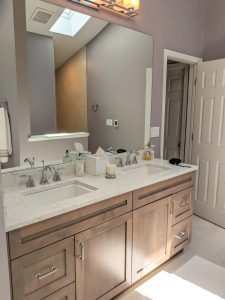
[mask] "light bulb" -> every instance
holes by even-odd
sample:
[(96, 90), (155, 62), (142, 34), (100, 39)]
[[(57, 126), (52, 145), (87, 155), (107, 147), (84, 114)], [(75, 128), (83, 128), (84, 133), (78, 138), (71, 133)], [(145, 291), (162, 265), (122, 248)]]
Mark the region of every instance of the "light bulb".
[(116, 3), (121, 6), (127, 8), (125, 9), (129, 9), (138, 10), (140, 6), (140, 0), (117, 0)]

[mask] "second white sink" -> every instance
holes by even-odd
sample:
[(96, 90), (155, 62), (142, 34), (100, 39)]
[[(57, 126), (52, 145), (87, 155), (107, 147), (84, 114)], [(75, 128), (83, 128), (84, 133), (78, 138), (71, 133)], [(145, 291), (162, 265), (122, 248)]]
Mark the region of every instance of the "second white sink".
[(147, 164), (134, 165), (127, 167), (126, 167), (123, 169), (122, 170), (123, 172), (136, 174), (136, 173), (140, 174), (144, 176), (149, 175), (147, 176), (152, 175), (165, 171), (169, 170), (169, 168), (161, 166), (154, 165), (149, 163), (145, 163)]

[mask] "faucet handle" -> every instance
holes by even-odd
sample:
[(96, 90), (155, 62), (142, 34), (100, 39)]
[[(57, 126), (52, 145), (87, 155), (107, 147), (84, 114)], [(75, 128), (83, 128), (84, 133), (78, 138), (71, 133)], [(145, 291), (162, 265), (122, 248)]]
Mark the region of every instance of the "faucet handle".
[(26, 184), (26, 187), (29, 188), (35, 187), (35, 183), (32, 176), (30, 175), (22, 175), (19, 177), (24, 178), (28, 178), (28, 180)]
[(127, 156), (126, 160), (125, 165), (128, 166), (132, 164), (131, 157), (131, 156), (133, 152), (134, 151), (130, 151), (127, 155)]
[(56, 169), (54, 166), (54, 165), (49, 166), (51, 167), (54, 172), (53, 178), (53, 182), (57, 182), (61, 181), (61, 177), (59, 173), (60, 170), (64, 170), (66, 168), (60, 168)]
[(117, 168), (118, 167), (124, 167), (124, 166), (122, 158), (118, 157), (114, 159), (118, 160)]
[(137, 158), (140, 154), (137, 150), (135, 151), (133, 151), (134, 156), (132, 160), (132, 164), (138, 164), (138, 162)]

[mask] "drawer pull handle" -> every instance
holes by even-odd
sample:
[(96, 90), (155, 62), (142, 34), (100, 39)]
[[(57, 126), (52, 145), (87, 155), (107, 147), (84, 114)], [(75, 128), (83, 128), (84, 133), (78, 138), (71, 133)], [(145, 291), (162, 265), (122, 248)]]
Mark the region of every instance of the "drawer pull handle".
[(190, 204), (185, 202), (187, 201), (182, 201), (180, 204), (181, 209), (182, 208), (190, 206), (188, 205)]
[(177, 235), (174, 236), (178, 239), (181, 239), (187, 235), (187, 233), (185, 232), (181, 232)]
[(39, 280), (41, 280), (57, 272), (57, 270), (56, 266), (52, 266), (54, 267), (51, 267), (50, 271), (44, 274), (40, 274), (39, 272), (34, 276)]

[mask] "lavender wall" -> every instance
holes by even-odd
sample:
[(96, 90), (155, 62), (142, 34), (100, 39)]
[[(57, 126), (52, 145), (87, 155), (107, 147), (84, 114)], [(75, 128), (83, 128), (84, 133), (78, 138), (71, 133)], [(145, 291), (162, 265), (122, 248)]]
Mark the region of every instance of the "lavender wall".
[(223, 0), (217, 0), (215, 6), (215, 1), (210, 1), (207, 12), (206, 17), (205, 37), (204, 44), (204, 51), (203, 56), (204, 60), (212, 60), (216, 59), (225, 58), (225, 1)]
[[(48, 2), (67, 7), (76, 8), (76, 10), (82, 12), (131, 28), (136, 29), (154, 36), (153, 79), (152, 111), (151, 122), (151, 126), (160, 126), (161, 122), (162, 94), (163, 64), (163, 51), (166, 49), (177, 51), (195, 56), (202, 57), (203, 51), (204, 32), (205, 18), (208, 0), (141, 0), (141, 7), (139, 16), (133, 19), (126, 18), (109, 13), (104, 10), (97, 12), (87, 9), (75, 4), (70, 3), (66, 0), (48, 0)], [(158, 138), (151, 140), (157, 147), (157, 156), (159, 156), (160, 139)]]
[[(199, 57), (202, 57), (204, 34), (204, 29), (206, 9), (206, 0), (191, 0), (187, 1), (179, 0), (151, 0), (142, 1), (143, 16), (141, 19), (141, 28), (152, 34), (154, 38), (153, 76), (152, 114), (151, 119), (151, 126), (161, 126), (162, 95), (163, 63), (163, 55), (164, 49), (172, 50)], [(160, 139), (158, 138), (151, 141), (157, 146), (157, 155), (159, 158)]]

